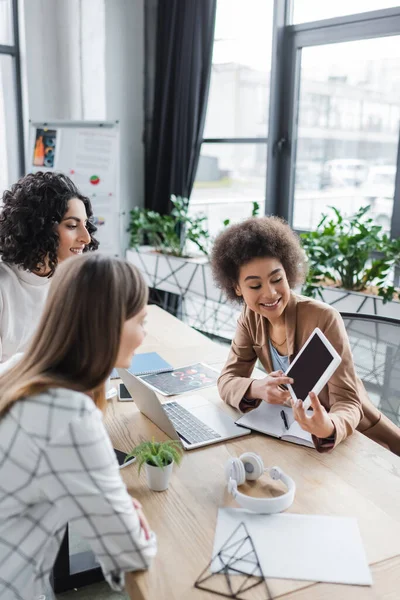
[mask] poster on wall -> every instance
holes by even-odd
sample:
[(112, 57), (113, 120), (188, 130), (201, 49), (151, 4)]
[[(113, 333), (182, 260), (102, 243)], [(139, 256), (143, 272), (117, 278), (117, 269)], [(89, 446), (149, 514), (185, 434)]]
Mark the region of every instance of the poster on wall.
[(50, 129), (36, 128), (32, 162), (32, 166), (54, 168), (56, 147), (57, 130)]
[(31, 123), (28, 158), (29, 172), (48, 171), (61, 172), (69, 176), (83, 195), (89, 197), (93, 210), (93, 221), (97, 228), (95, 236), (100, 243), (99, 249), (108, 254), (121, 255), (121, 213), (119, 191), (119, 128), (118, 123), (103, 122), (103, 123), (57, 121), (50, 123)]

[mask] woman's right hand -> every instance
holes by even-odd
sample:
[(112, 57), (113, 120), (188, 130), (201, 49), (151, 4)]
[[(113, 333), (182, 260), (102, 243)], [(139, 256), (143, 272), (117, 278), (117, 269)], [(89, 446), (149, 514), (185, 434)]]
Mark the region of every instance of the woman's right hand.
[(246, 397), (250, 399), (261, 399), (270, 404), (282, 404), (291, 399), (290, 392), (279, 387), (281, 385), (293, 384), (293, 379), (284, 375), (283, 371), (280, 370), (270, 373), (267, 377), (253, 381), (250, 387), (249, 392)]

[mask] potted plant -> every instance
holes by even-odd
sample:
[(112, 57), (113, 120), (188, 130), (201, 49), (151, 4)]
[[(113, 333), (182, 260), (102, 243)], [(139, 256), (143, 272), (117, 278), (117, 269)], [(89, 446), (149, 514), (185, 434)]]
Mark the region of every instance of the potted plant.
[(139, 475), (144, 464), (145, 466), (149, 488), (154, 491), (163, 491), (168, 488), (170, 475), (171, 475), (174, 463), (179, 465), (182, 459), (183, 450), (180, 441), (170, 440), (163, 442), (155, 442), (153, 437), (153, 440), (143, 442), (134, 448), (125, 458), (125, 462), (136, 456), (139, 471)]
[(171, 202), (173, 206), (171, 213), (167, 215), (162, 215), (157, 212), (145, 209), (135, 208), (130, 211), (130, 222), (128, 230), (130, 234), (130, 245), (134, 248), (140, 247), (146, 238), (155, 251), (173, 256), (189, 258), (188, 246), (191, 242), (202, 254), (207, 255), (208, 251), (207, 245), (209, 238), (209, 233), (204, 227), (205, 216), (188, 217), (189, 199), (184, 197), (171, 195)]
[(330, 287), (339, 288), (348, 296), (352, 293), (371, 294), (382, 299), (383, 304), (398, 297), (398, 290), (390, 283), (389, 278), (400, 257), (400, 239), (391, 240), (389, 236), (382, 232), (382, 227), (375, 224), (373, 218), (368, 216), (369, 206), (359, 208), (355, 215), (344, 217), (337, 208), (332, 207), (333, 217), (324, 214), (316, 230), (301, 234), (302, 244), (308, 258), (309, 266), (308, 276), (302, 291), (305, 295), (318, 296), (325, 300), (324, 291)]

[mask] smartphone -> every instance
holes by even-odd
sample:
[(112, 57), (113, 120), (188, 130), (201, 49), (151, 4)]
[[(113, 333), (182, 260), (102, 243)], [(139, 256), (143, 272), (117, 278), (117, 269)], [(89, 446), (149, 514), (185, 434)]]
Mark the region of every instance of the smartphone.
[(134, 457), (125, 462), (125, 459), (128, 454), (122, 451), (118, 450), (114, 448), (114, 451), (116, 455), (118, 462), (120, 470), (121, 469), (131, 464), (136, 461), (136, 457)]
[(129, 392), (125, 385), (123, 383), (119, 383), (119, 388), (118, 392), (119, 400), (122, 401), (128, 401), (132, 400), (132, 397)]

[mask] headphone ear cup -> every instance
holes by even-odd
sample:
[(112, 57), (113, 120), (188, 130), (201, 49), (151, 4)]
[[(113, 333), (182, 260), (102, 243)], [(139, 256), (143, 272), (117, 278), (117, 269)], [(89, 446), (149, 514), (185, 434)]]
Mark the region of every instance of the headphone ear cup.
[(239, 458), (232, 458), (228, 460), (225, 466), (225, 477), (227, 482), (229, 483), (229, 479), (231, 478), (235, 480), (238, 486), (244, 483), (246, 479), (246, 475), (244, 466), (242, 462)]
[(245, 475), (245, 479), (250, 480), (256, 480), (263, 474), (264, 470), (264, 464), (262, 458), (257, 454), (252, 452), (248, 452), (241, 455), (239, 458), (242, 464)]

